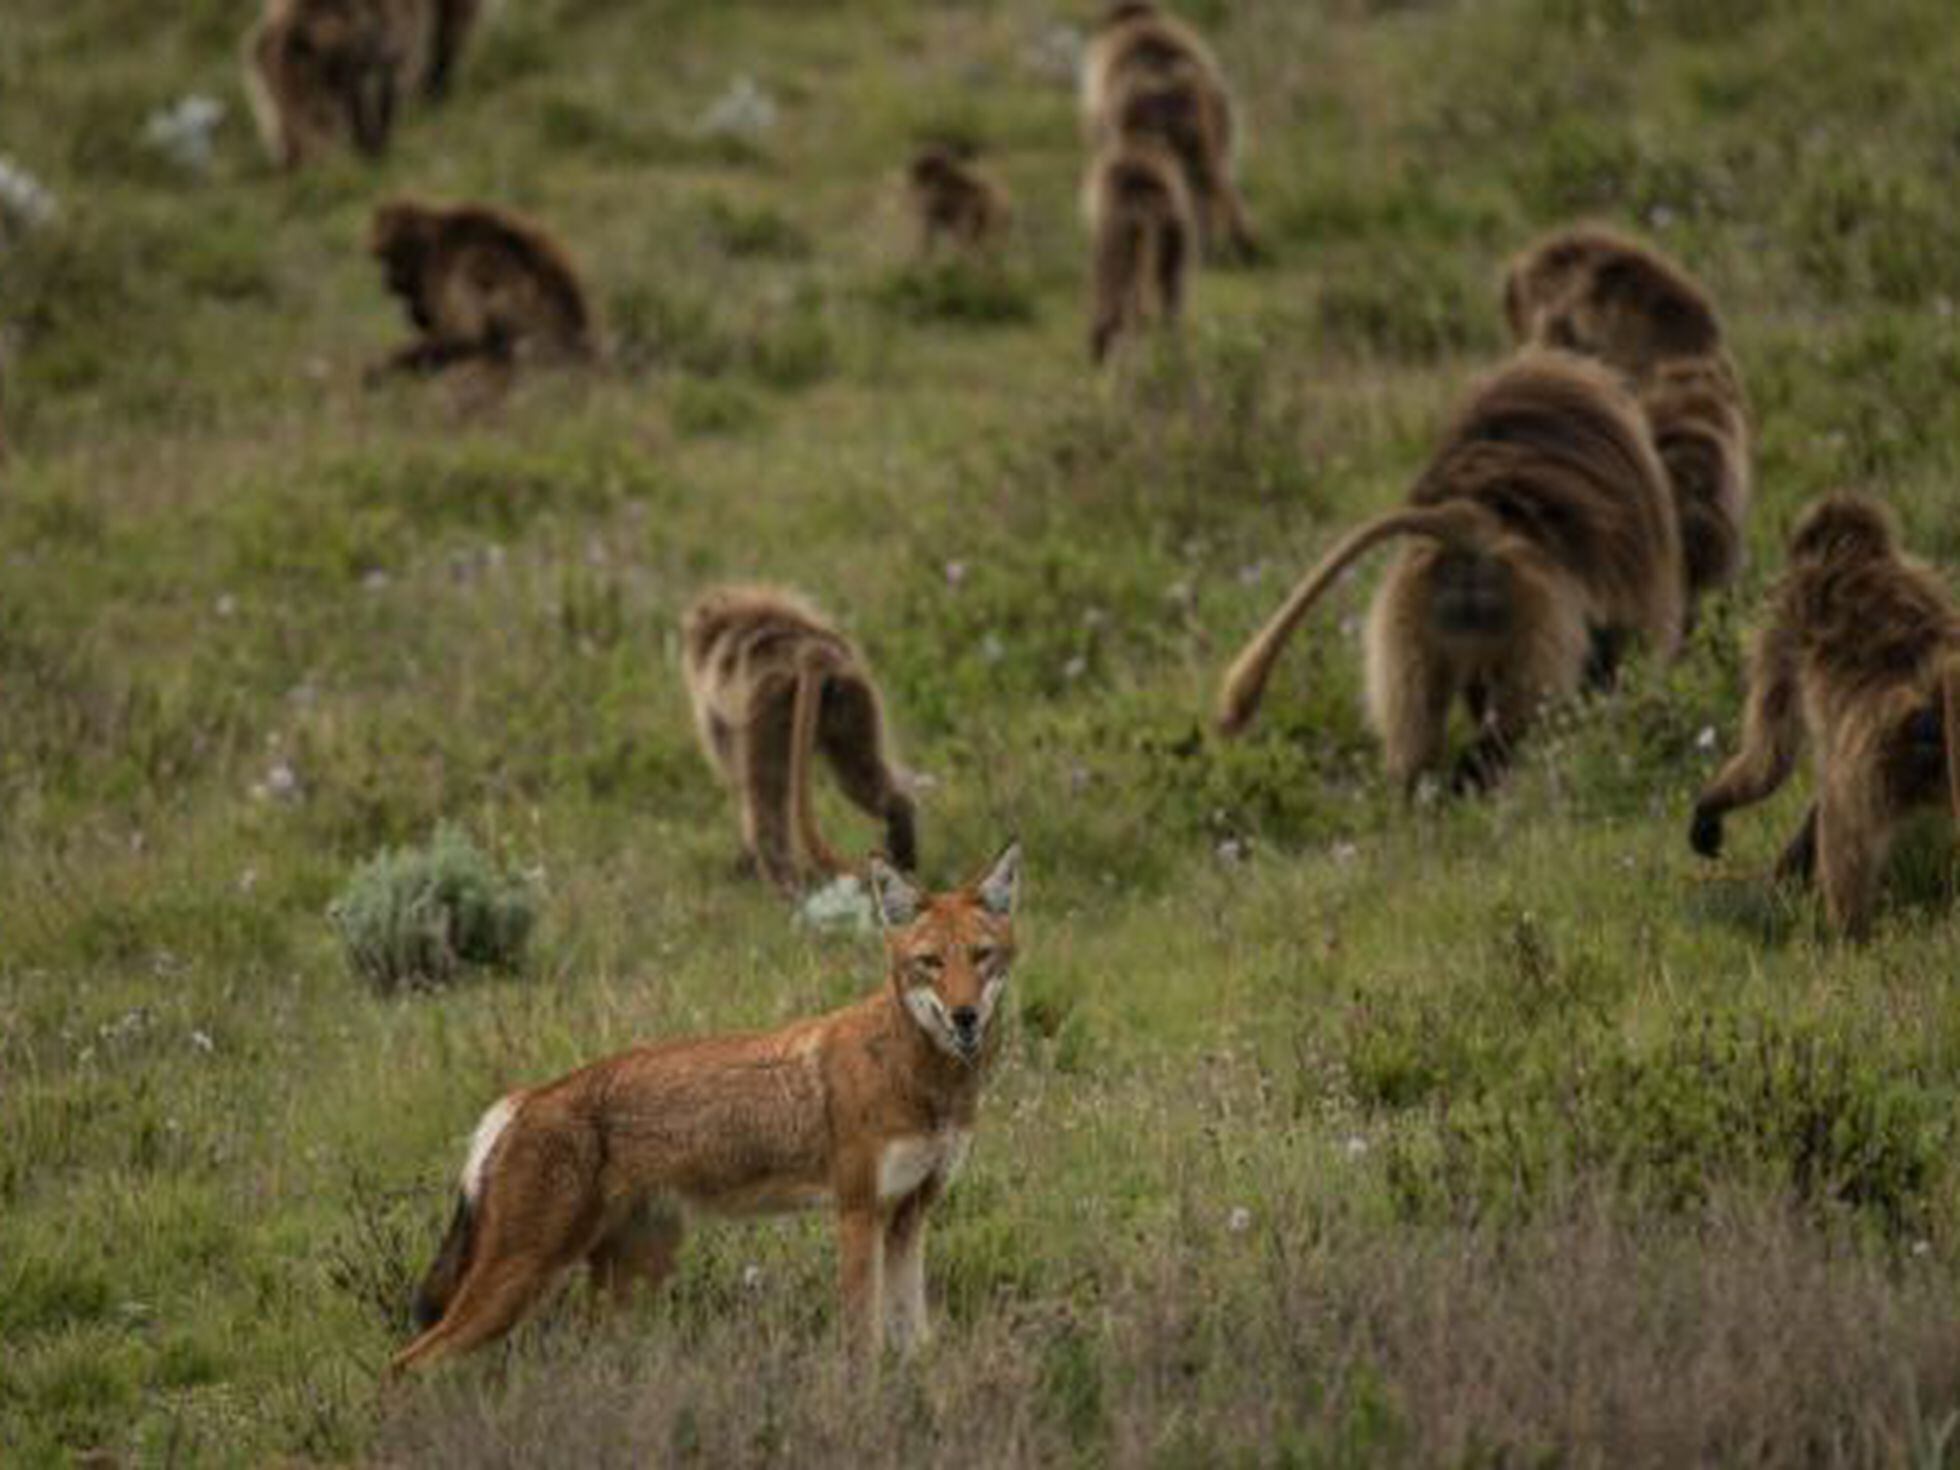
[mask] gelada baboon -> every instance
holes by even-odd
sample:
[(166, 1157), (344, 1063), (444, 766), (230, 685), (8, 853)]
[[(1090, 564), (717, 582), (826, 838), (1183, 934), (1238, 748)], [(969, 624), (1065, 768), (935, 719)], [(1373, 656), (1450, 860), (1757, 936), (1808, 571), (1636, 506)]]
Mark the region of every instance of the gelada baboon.
[(481, 0), (266, 0), (264, 13), (244, 39), (243, 56), (246, 90), (265, 145), (277, 163), (290, 170), (347, 140), (370, 157), (382, 153), (388, 144), (398, 103), (405, 93), (419, 87), (432, 100), (444, 94), (458, 53), (478, 15)]
[(1100, 154), (1093, 163), (1084, 189), (1084, 211), (1092, 242), (1090, 353), (1096, 363), (1104, 362), (1117, 339), (1155, 321), (1175, 328), (1180, 318), (1197, 239), (1191, 200), (1179, 166), (1162, 147), (1121, 141)]
[(908, 872), (917, 866), (914, 806), (903, 778), (887, 756), (882, 705), (869, 671), (854, 645), (806, 602), (789, 592), (754, 586), (722, 586), (704, 593), (685, 613), (682, 625), (683, 670), (704, 752), (739, 802), (745, 855), (766, 878), (788, 889), (798, 887), (807, 866), (826, 876), (854, 870), (822, 838), (816, 823), (811, 789), (813, 753), (820, 747), (846, 796), (863, 811), (884, 821), (886, 854), (894, 864)]
[(1218, 722), (1223, 734), (1237, 733), (1252, 719), (1282, 645), (1315, 601), (1354, 559), (1391, 537), (1415, 538), (1391, 567), (1372, 605), (1366, 632), (1366, 692), (1370, 721), (1383, 743), (1388, 774), (1406, 789), (1443, 759), (1450, 708), (1462, 696), (1478, 734), (1454, 768), (1454, 789), (1484, 787), (1500, 777), (1516, 742), (1546, 704), (1576, 695), (1585, 680), (1594, 634), (1642, 637), (1657, 654), (1672, 655), (1681, 634), (1680, 549), (1666, 484), (1636, 406), (1617, 376), (1598, 364), (1567, 354), (1532, 349), (1499, 370), (1473, 390), (1403, 509), (1379, 516), (1346, 535), (1311, 571), (1231, 666), (1223, 683)]
[(1695, 805), (1689, 841), (1697, 853), (1712, 858), (1721, 852), (1725, 813), (1764, 800), (1786, 782), (1808, 738), (1814, 748), (1816, 799), (1779, 863), (1779, 874), (1807, 880), (1819, 871), (1828, 920), (1838, 931), (1854, 936), (1865, 933), (1894, 832), (1913, 808), (1944, 801), (1960, 821), (1960, 612), (1935, 573), (1899, 554), (1890, 518), (1879, 504), (1863, 496), (1839, 493), (1816, 502), (1801, 518), (1790, 541), (1788, 569), (1769, 597), (1768, 616), (1752, 650), (1741, 748), (1702, 792)]
[(945, 144), (932, 144), (918, 150), (907, 169), (909, 199), (918, 224), (919, 256), (929, 258), (942, 240), (949, 241), (955, 250), (968, 256), (997, 252), (1011, 224), (1011, 207), (1005, 188), (978, 169), (968, 151)]
[(468, 359), (507, 365), (521, 360), (584, 361), (595, 355), (592, 320), (585, 294), (563, 249), (542, 228), (504, 210), (478, 205), (443, 206), (404, 198), (378, 206), (371, 223), (369, 250), (383, 266), (388, 290), (399, 297), (419, 336), (369, 373), (372, 381), (393, 372), (429, 373)]
[(1681, 526), (1690, 618), (1697, 598), (1731, 583), (1741, 566), (1743, 525), (1751, 498), (1750, 437), (1745, 397), (1708, 294), (1682, 268), (1650, 248), (1601, 227), (1587, 225), (1561, 230), (1527, 250), (1509, 267), (1504, 290), (1505, 311), (1516, 340), (1558, 347), (1598, 358), (1627, 375), (1649, 421), (1674, 497)]
[(1235, 121), (1230, 91), (1210, 50), (1192, 29), (1145, 0), (1127, 0), (1110, 6), (1088, 46), (1082, 76), (1081, 100), (1086, 136), (1093, 152), (1120, 142), (1153, 143), (1167, 149), (1183, 169), (1204, 246), (1209, 252), (1222, 248), (1242, 259), (1253, 259), (1260, 251), (1235, 181)]

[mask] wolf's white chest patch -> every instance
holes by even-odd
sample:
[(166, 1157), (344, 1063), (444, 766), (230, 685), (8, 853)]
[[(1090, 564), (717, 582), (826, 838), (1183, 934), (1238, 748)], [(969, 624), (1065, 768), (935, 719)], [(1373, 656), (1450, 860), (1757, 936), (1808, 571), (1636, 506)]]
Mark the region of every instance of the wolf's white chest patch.
[(879, 1160), (878, 1189), (880, 1198), (888, 1201), (906, 1197), (936, 1174), (949, 1185), (964, 1162), (970, 1143), (968, 1130), (948, 1128), (935, 1133), (900, 1137), (887, 1144)]

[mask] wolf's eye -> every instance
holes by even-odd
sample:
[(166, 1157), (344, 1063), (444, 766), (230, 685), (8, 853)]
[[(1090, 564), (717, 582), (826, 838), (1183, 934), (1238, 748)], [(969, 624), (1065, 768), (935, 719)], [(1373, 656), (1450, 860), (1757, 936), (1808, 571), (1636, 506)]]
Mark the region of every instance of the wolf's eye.
[(989, 970), (998, 965), (1003, 957), (1003, 951), (999, 946), (988, 944), (972, 946), (970, 953), (972, 961), (978, 969)]
[(914, 971), (926, 977), (937, 976), (944, 968), (944, 958), (936, 953), (919, 953), (910, 957), (908, 963)]

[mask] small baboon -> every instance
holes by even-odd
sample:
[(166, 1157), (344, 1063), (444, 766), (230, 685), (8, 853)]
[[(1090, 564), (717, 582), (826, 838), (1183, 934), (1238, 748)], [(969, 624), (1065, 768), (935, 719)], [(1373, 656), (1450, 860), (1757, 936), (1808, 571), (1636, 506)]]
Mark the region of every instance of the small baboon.
[(854, 645), (799, 596), (757, 586), (722, 586), (704, 593), (686, 612), (682, 625), (683, 670), (703, 750), (739, 802), (746, 859), (774, 883), (793, 890), (805, 875), (794, 848), (800, 842), (808, 866), (828, 875), (854, 870), (823, 840), (816, 823), (811, 790), (813, 752), (820, 747), (846, 796), (863, 811), (884, 821), (886, 854), (901, 870), (914, 870), (917, 858), (913, 800), (887, 754), (882, 705), (869, 670)]
[(399, 99), (417, 86), (432, 100), (445, 93), (458, 53), (477, 17), (481, 0), (266, 0), (264, 13), (244, 38), (243, 55), (246, 90), (266, 148), (282, 167), (293, 169), (346, 140), (371, 157), (386, 151)]
[(1005, 188), (977, 168), (968, 152), (942, 143), (921, 148), (911, 161), (907, 174), (911, 206), (919, 226), (919, 256), (930, 258), (941, 240), (948, 240), (957, 251), (967, 255), (992, 254), (1000, 248), (1011, 222), (1011, 206)]
[(388, 290), (399, 297), (419, 336), (370, 372), (371, 381), (395, 372), (429, 373), (471, 358), (505, 366), (524, 358), (581, 362), (594, 356), (592, 318), (584, 292), (564, 250), (542, 228), (501, 209), (478, 205), (443, 206), (404, 198), (379, 205), (371, 222), (369, 251), (383, 265)]
[(1899, 553), (1891, 520), (1881, 505), (1863, 495), (1839, 494), (1822, 498), (1802, 516), (1791, 538), (1788, 569), (1769, 597), (1767, 617), (1752, 650), (1741, 748), (1697, 798), (1690, 835), (1691, 846), (1706, 858), (1720, 854), (1725, 813), (1764, 800), (1788, 780), (1807, 738), (1814, 746), (1816, 798), (1779, 864), (1779, 874), (1806, 880), (1819, 871), (1828, 920), (1840, 932), (1857, 937), (1867, 931), (1877, 886), (1898, 824), (1912, 809), (1944, 801), (1960, 821), (1960, 611), (1935, 573)]
[(1503, 294), (1506, 314), (1516, 340), (1572, 350), (1602, 360), (1627, 376), (1646, 414), (1672, 490), (1681, 525), (1690, 619), (1696, 598), (1732, 583), (1743, 560), (1742, 530), (1751, 497), (1750, 436), (1745, 396), (1710, 298), (1684, 270), (1652, 249), (1597, 225), (1563, 229), (1527, 250), (1509, 267)]
[(1221, 70), (1209, 49), (1192, 29), (1144, 0), (1125, 0), (1109, 8), (1084, 57), (1081, 97), (1086, 136), (1092, 150), (1103, 150), (1118, 142), (1154, 143), (1166, 149), (1182, 167), (1206, 251), (1225, 250), (1243, 260), (1258, 256), (1259, 247), (1235, 181), (1236, 135), (1232, 100)]
[(1619, 379), (1602, 366), (1569, 354), (1533, 349), (1503, 367), (1473, 390), (1402, 510), (1379, 516), (1346, 535), (1303, 580), (1233, 664), (1224, 679), (1218, 724), (1229, 736), (1250, 722), (1282, 646), (1311, 606), (1352, 561), (1379, 543), (1401, 535), (1418, 538), (1391, 567), (1372, 605), (1366, 632), (1366, 699), (1390, 777), (1408, 789), (1445, 754), (1448, 716), (1461, 695), (1478, 732), (1453, 773), (1453, 790), (1485, 787), (1501, 776), (1515, 744), (1546, 704), (1572, 697), (1583, 687), (1597, 638), (1639, 635), (1661, 656), (1676, 650), (1682, 621), (1679, 541), (1664, 478), (1636, 405)]
[(1132, 142), (1115, 144), (1094, 160), (1084, 189), (1084, 210), (1092, 242), (1092, 315), (1089, 344), (1092, 360), (1103, 363), (1117, 339), (1154, 321), (1175, 327), (1179, 320), (1196, 245), (1196, 229), (1189, 192), (1176, 161), (1161, 147)]

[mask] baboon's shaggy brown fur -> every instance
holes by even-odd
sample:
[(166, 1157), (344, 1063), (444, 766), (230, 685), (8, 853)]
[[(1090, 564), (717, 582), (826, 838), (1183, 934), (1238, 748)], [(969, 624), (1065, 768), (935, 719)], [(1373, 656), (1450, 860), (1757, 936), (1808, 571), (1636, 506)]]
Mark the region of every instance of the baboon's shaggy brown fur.
[(887, 856), (903, 870), (916, 867), (915, 809), (902, 777), (888, 759), (882, 705), (872, 677), (856, 647), (804, 600), (788, 592), (756, 586), (723, 586), (708, 591), (689, 608), (682, 622), (683, 670), (704, 753), (739, 802), (745, 855), (774, 883), (794, 889), (805, 875), (794, 848), (800, 843), (807, 865), (826, 875), (853, 869), (823, 839), (816, 824), (811, 793), (812, 754), (820, 747), (846, 796), (863, 811), (884, 821)]
[(1391, 778), (1407, 787), (1443, 759), (1450, 707), (1461, 695), (1477, 728), (1477, 740), (1456, 764), (1456, 788), (1486, 786), (1500, 775), (1515, 744), (1546, 704), (1574, 696), (1584, 683), (1596, 639), (1639, 635), (1661, 656), (1676, 649), (1682, 624), (1680, 546), (1663, 474), (1637, 407), (1616, 374), (1571, 354), (1533, 350), (1519, 356), (1473, 390), (1403, 510), (1376, 517), (1343, 538), (1304, 579), (1229, 669), (1223, 686), (1218, 724), (1229, 735), (1250, 722), (1284, 641), (1346, 565), (1376, 544), (1400, 535), (1419, 538), (1391, 567), (1371, 609), (1366, 637), (1368, 706)]
[(907, 170), (910, 201), (918, 227), (918, 252), (922, 258), (931, 256), (941, 241), (949, 241), (955, 250), (971, 256), (998, 251), (1011, 224), (1011, 207), (1005, 188), (979, 169), (968, 154), (946, 145), (931, 145), (917, 151)]
[(1244, 259), (1257, 256), (1259, 247), (1235, 181), (1236, 126), (1233, 101), (1215, 57), (1194, 30), (1145, 0), (1126, 0), (1110, 7), (1089, 45), (1083, 71), (1081, 101), (1085, 134), (1093, 152), (1124, 142), (1162, 146), (1180, 164), (1205, 249), (1226, 250)]
[(1899, 822), (1915, 808), (1944, 802), (1960, 820), (1960, 611), (1935, 573), (1901, 555), (1884, 507), (1866, 497), (1843, 494), (1823, 498), (1805, 513), (1791, 538), (1789, 567), (1769, 598), (1769, 615), (1753, 647), (1741, 748), (1704, 790), (1696, 803), (1690, 842), (1705, 857), (1720, 853), (1725, 813), (1764, 800), (1789, 778), (1807, 737), (1814, 747), (1816, 799), (1779, 865), (1787, 876), (1820, 875), (1827, 915), (1834, 928), (1853, 937), (1867, 931), (1880, 877)]
[(1673, 493), (1681, 526), (1690, 618), (1698, 597), (1730, 584), (1742, 565), (1742, 529), (1751, 499), (1750, 436), (1746, 400), (1714, 307), (1702, 287), (1660, 252), (1601, 227), (1586, 225), (1560, 230), (1523, 253), (1509, 268), (1504, 289), (1505, 311), (1515, 338), (1595, 356), (1628, 376), (1648, 420)]
[(372, 222), (368, 249), (384, 268), (388, 290), (399, 297), (419, 336), (373, 370), (375, 378), (394, 372), (433, 372), (463, 360), (480, 359), (504, 366), (525, 359), (575, 361), (591, 359), (594, 349), (592, 317), (584, 291), (563, 248), (543, 228), (506, 211), (482, 205), (443, 206), (416, 200), (395, 200), (377, 208)]
[(1094, 159), (1083, 193), (1084, 211), (1092, 243), (1090, 353), (1097, 363), (1104, 361), (1117, 340), (1155, 321), (1175, 328), (1179, 322), (1198, 239), (1191, 199), (1178, 163), (1161, 147), (1136, 142), (1117, 142)]
[(457, 56), (477, 18), (481, 0), (266, 0), (262, 16), (245, 37), (242, 54), (247, 95), (267, 150), (282, 167), (293, 169), (337, 146), (350, 142), (364, 153), (377, 156), (387, 148), (399, 103), (414, 88), (433, 100), (445, 93)]

